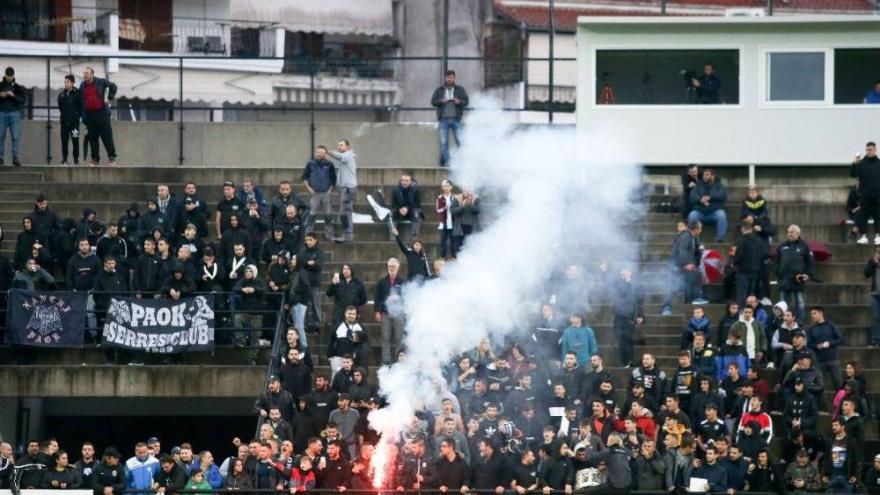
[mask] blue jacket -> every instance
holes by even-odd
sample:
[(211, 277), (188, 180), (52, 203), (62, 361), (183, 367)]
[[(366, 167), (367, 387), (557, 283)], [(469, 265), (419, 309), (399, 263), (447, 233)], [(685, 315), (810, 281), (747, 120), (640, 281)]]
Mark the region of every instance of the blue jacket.
[(865, 103), (870, 104), (880, 104), (880, 92), (874, 90), (870, 90), (866, 95), (864, 99)]
[[(831, 322), (827, 320), (820, 324), (810, 327), (807, 333), (807, 341), (808, 347), (816, 353), (817, 361), (822, 362), (837, 360), (837, 348), (842, 344), (843, 340), (835, 325)], [(826, 349), (821, 349), (817, 346), (826, 341), (830, 342), (830, 347)]]
[(152, 484), (158, 473), (160, 465), (158, 459), (151, 455), (143, 462), (134, 457), (127, 460), (125, 464), (125, 476), (128, 489), (133, 490), (152, 490)]
[(744, 345), (730, 346), (726, 344), (722, 348), (720, 353), (717, 357), (717, 372), (716, 377), (719, 382), (728, 376), (727, 368), (730, 363), (734, 362), (738, 364), (739, 368), (739, 372), (741, 376), (745, 376), (748, 372), (750, 361)]
[(336, 172), (335, 167), (331, 161), (327, 160), (319, 160), (313, 159), (308, 162), (303, 172), (302, 179), (304, 182), (308, 182), (309, 186), (315, 191), (321, 193), (329, 191), (336, 183)]
[(694, 471), (693, 476), (706, 479), (710, 487), (710, 492), (714, 493), (725, 492), (728, 487), (728, 477), (727, 472), (724, 467), (722, 467), (718, 461), (713, 465), (709, 465), (704, 463)]
[(592, 355), (599, 352), (598, 346), (594, 332), (589, 326), (579, 327), (573, 327), (569, 326), (563, 333), (561, 344), (561, 354), (563, 362), (567, 352), (574, 352), (579, 366), (584, 367), (589, 363)]
[[(254, 186), (254, 195), (257, 202), (258, 208), (261, 213), (265, 213), (266, 211), (267, 205), (264, 194), (261, 188), (257, 186)], [(243, 188), (239, 188), (236, 192), (236, 196), (243, 204), (247, 205), (248, 196)]]
[[(725, 203), (727, 199), (727, 189), (717, 178), (714, 183), (710, 184), (701, 181), (691, 190), (689, 198), (694, 210), (704, 214), (710, 214), (720, 209), (724, 209)], [(699, 200), (704, 196), (709, 196), (710, 200), (709, 205), (703, 205)]]
[(720, 460), (719, 464), (724, 468), (727, 473), (728, 488), (732, 488), (738, 492), (742, 491), (744, 487), (747, 475), (748, 465), (741, 457), (738, 461), (733, 461), (728, 458)]
[(200, 463), (198, 458), (195, 458), (190, 470), (190, 476), (196, 469), (201, 469), (204, 473), (204, 478), (213, 489), (217, 489), (223, 487), (223, 479), (219, 471), (219, 467), (213, 463), (206, 470), (199, 465)]
[(710, 342), (711, 330), (710, 326), (711, 324), (709, 317), (704, 315), (701, 319), (696, 319), (694, 316), (689, 319), (687, 330), (692, 334), (700, 330), (706, 337), (706, 342)]

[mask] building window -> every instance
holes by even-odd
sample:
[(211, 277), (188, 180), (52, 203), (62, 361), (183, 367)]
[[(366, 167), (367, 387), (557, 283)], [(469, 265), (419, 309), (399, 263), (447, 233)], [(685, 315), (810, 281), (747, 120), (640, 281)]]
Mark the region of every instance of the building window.
[[(674, 105), (704, 103), (739, 104), (739, 50), (732, 49), (681, 50), (644, 49), (640, 50), (596, 50), (596, 73), (595, 104), (640, 105)], [(716, 98), (698, 90), (692, 83), (692, 79), (702, 77), (706, 64), (713, 64), (720, 87)]]
[(766, 100), (772, 102), (824, 102), (826, 98), (826, 53), (822, 51), (805, 51), (801, 52), (769, 52), (767, 58), (767, 93)]
[(834, 104), (861, 104), (867, 102), (875, 102), (878, 97), (875, 87), (880, 81), (880, 49), (875, 48), (871, 49), (838, 49), (834, 51)]

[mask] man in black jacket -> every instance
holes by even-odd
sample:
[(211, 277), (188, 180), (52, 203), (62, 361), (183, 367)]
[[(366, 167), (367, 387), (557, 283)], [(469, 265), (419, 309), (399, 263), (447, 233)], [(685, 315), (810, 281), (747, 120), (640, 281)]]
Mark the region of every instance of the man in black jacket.
[(644, 323), (644, 315), (642, 306), (643, 298), (641, 289), (634, 284), (632, 271), (628, 268), (623, 268), (620, 272), (620, 278), (615, 280), (612, 286), (613, 296), (613, 325), (617, 339), (621, 360), (624, 367), (632, 367), (633, 353), (633, 339), (636, 326)]
[(137, 260), (134, 271), (133, 288), (141, 297), (145, 296), (150, 297), (159, 290), (163, 265), (159, 256), (156, 252), (156, 241), (151, 237), (143, 240), (143, 251)]
[(703, 247), (699, 238), (702, 231), (702, 223), (697, 220), (689, 221), (687, 229), (677, 235), (673, 244), (670, 261), (670, 265), (675, 281), (672, 286), (662, 309), (662, 316), (672, 316), (671, 306), (679, 290), (684, 290), (684, 303), (705, 304), (709, 302), (701, 298), (702, 284), (702, 277), (699, 265)]
[[(392, 192), (391, 209), (392, 220), (396, 224), (402, 220), (406, 220), (410, 221), (411, 227), (411, 240), (419, 239), (421, 223), (424, 217), (422, 210), (420, 192), (418, 182), (414, 180), (410, 174), (405, 173), (401, 175), (399, 183)], [(395, 236), (392, 233), (391, 240), (394, 240)]]
[(104, 452), (103, 460), (95, 469), (93, 473), (92, 487), (96, 495), (121, 495), (126, 488), (125, 467), (119, 464), (121, 456), (117, 449), (113, 447), (108, 447)]
[[(87, 238), (77, 240), (77, 254), (68, 261), (65, 280), (68, 290), (89, 292), (94, 288), (96, 278), (101, 269), (101, 263), (96, 255), (91, 252), (91, 246)], [(87, 322), (90, 336), (93, 340), (97, 334), (97, 324), (95, 316), (95, 302), (93, 294), (89, 294), (87, 300)]]
[(696, 78), (692, 78), (691, 83), (696, 91), (697, 103), (702, 104), (720, 104), (721, 79), (717, 77), (715, 64), (711, 62), (707, 62), (704, 67), (703, 74)]
[(444, 167), (448, 165), (449, 159), (448, 140), (449, 130), (453, 132), (457, 146), (461, 145), (462, 118), (464, 109), (468, 104), (468, 95), (464, 88), (455, 83), (456, 73), (452, 70), (446, 70), (444, 77), (444, 85), (437, 88), (432, 95), (431, 104), (437, 108), (438, 127), (440, 134), (440, 165)]
[[(113, 296), (123, 296), (127, 298), (129, 289), (128, 280), (128, 274), (117, 271), (117, 262), (115, 258), (111, 256), (107, 256), (104, 260), (103, 265), (103, 270), (100, 271), (95, 279), (94, 291), (95, 309), (97, 323), (99, 326), (99, 334), (103, 335), (103, 331), (104, 321), (108, 311), (111, 300)], [(112, 348), (105, 348), (105, 357), (109, 365), (114, 361), (114, 353)], [(125, 353), (121, 352), (116, 354), (116, 360), (123, 361)]]
[(734, 263), (737, 268), (736, 285), (736, 295), (739, 306), (744, 307), (747, 297), (755, 294), (757, 277), (763, 262), (767, 255), (767, 246), (753, 230), (753, 221), (750, 216), (742, 220), (741, 231), (743, 237), (738, 242)]
[(355, 277), (353, 269), (350, 264), (344, 264), (341, 269), (341, 273), (334, 273), (330, 286), (326, 289), (326, 295), (334, 300), (333, 318), (330, 325), (335, 325), (343, 320), (346, 311), (349, 306), (354, 306), (358, 311), (367, 301), (364, 283)]
[(161, 458), (160, 465), (160, 469), (153, 483), (153, 489), (158, 494), (169, 495), (183, 490), (187, 480), (187, 475), (183, 467), (177, 465), (173, 457), (166, 455)]
[(798, 225), (792, 224), (787, 228), (787, 240), (779, 246), (777, 255), (778, 259), (777, 273), (779, 277), (780, 297), (789, 304), (790, 309), (793, 304), (798, 321), (804, 321), (805, 313), (805, 300), (804, 293), (806, 284), (811, 278), (813, 274), (813, 254), (806, 242), (801, 238), (801, 230)]
[(556, 458), (551, 450), (551, 445), (544, 444), (539, 447), (538, 485), (543, 488), (549, 488), (555, 491), (564, 491), (571, 492), (571, 483), (572, 473), (569, 472), (568, 466), (564, 460)]
[(320, 489), (343, 491), (351, 486), (351, 464), (341, 456), (341, 444), (339, 440), (333, 440), (328, 442), (327, 447), (327, 454), (325, 467), (318, 472), (318, 485)]
[(468, 466), (460, 454), (455, 451), (455, 442), (450, 438), (444, 438), (440, 444), (440, 456), (436, 462), (436, 485), (440, 491), (445, 493), (449, 491), (460, 491), (465, 494), (468, 490), (470, 475)]
[(374, 303), (374, 319), (381, 324), (382, 334), (382, 341), (381, 356), (383, 364), (390, 364), (392, 359), (391, 348), (393, 339), (395, 348), (399, 346), (403, 338), (405, 324), (405, 320), (402, 310), (402, 288), (406, 281), (399, 273), (400, 262), (395, 258), (390, 258), (387, 263), (388, 275), (378, 281), (375, 292)]
[(293, 396), (287, 391), (282, 389), (280, 377), (273, 375), (269, 377), (266, 391), (262, 393), (255, 404), (255, 410), (264, 418), (269, 418), (269, 410), (273, 407), (277, 407), (285, 420), (290, 421), (293, 415), (295, 406), (293, 402)]
[(0, 82), (0, 166), (4, 165), (5, 151), (5, 145), (7, 129), (10, 131), (12, 138), (13, 166), (22, 166), (19, 159), (20, 153), (21, 129), (21, 113), (25, 103), (25, 88), (15, 82), (15, 73), (13, 67), (7, 67), (3, 78)]
[(61, 132), (60, 130), (61, 142), (62, 160), (61, 165), (68, 165), (68, 141), (72, 141), (73, 147), (73, 165), (79, 165), (79, 126), (80, 120), (83, 114), (83, 102), (78, 90), (75, 86), (75, 76), (68, 74), (64, 80), (64, 90), (58, 95), (57, 101), (60, 114)]
[(856, 242), (864, 245), (869, 243), (867, 232), (868, 219), (873, 218), (875, 223), (875, 230), (874, 245), (880, 245), (880, 159), (877, 155), (875, 142), (867, 142), (865, 156), (857, 155), (850, 168), (850, 176), (858, 178), (858, 186), (861, 199), (861, 206), (857, 219), (858, 229), (862, 236)]
[(494, 490), (497, 495), (501, 495), (510, 484), (512, 477), (510, 467), (508, 463), (507, 457), (497, 452), (492, 440), (484, 438), (480, 440), (479, 445), (480, 456), (474, 467), (471, 488), (484, 491)]

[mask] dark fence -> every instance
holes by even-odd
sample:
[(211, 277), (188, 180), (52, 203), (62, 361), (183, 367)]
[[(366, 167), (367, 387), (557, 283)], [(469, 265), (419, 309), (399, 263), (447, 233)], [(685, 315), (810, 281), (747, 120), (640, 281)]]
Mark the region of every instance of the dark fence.
[(472, 94), (480, 92), (495, 96), (502, 102), (503, 110), (513, 112), (572, 112), (575, 104), (576, 62), (575, 58), (525, 58), (523, 49), (509, 50), (503, 42), (491, 43), (484, 57), (333, 57), (323, 58), (301, 57), (242, 57), (210, 55), (128, 55), (119, 57), (33, 56), (6, 54), (0, 56), (0, 65), (15, 67), (17, 81), (28, 90), (24, 113), (26, 119), (46, 122), (47, 164), (52, 160), (51, 128), (59, 126), (58, 96), (64, 88), (64, 76), (73, 73), (79, 86), (85, 67), (93, 68), (97, 77), (106, 78), (118, 86), (117, 98), (110, 103), (112, 118), (119, 121), (171, 121), (179, 123), (179, 160), (182, 165), (187, 122), (274, 121), (310, 123), (313, 141), (316, 125), (329, 120), (381, 121), (414, 120), (406, 112), (421, 112), (416, 120), (432, 120), (436, 108), (431, 105), (431, 95), (443, 81), (444, 64), (457, 72), (459, 82)]

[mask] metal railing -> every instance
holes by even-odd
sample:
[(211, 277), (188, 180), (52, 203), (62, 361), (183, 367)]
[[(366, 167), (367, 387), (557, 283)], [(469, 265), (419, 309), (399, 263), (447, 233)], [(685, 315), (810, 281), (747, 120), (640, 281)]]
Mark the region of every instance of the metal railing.
[(501, 100), (503, 110), (509, 112), (534, 112), (573, 111), (577, 73), (575, 58), (554, 58), (553, 77), (548, 79), (549, 58), (512, 56), (502, 51), (483, 57), (367, 57), (359, 55), (318, 58), (308, 57), (227, 57), (225, 28), (210, 36), (196, 27), (197, 35), (190, 36), (183, 26), (178, 38), (193, 38), (189, 51), (201, 53), (184, 56), (167, 55), (130, 55), (110, 57), (64, 56), (35, 56), (10, 53), (0, 56), (0, 65), (15, 67), (17, 82), (27, 89), (24, 119), (45, 121), (45, 154), (47, 164), (57, 157), (59, 145), (51, 137), (60, 117), (57, 101), (67, 74), (75, 74), (78, 84), (85, 67), (94, 67), (97, 76), (113, 81), (118, 87), (115, 101), (110, 102), (111, 118), (120, 121), (170, 121), (178, 123), (178, 162), (185, 163), (184, 142), (187, 122), (242, 121), (308, 121), (312, 146), (323, 115), (349, 113), (357, 120), (381, 121), (414, 120), (433, 120), (436, 109), (431, 103), (433, 92), (442, 83), (444, 63), (457, 72), (459, 81), (471, 94), (486, 93)]

